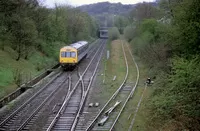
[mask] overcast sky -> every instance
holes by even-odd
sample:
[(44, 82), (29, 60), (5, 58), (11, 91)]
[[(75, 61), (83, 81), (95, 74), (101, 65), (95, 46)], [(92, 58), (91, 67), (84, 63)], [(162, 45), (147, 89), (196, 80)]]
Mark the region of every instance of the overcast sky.
[(125, 4), (133, 4), (145, 1), (147, 2), (151, 2), (156, 0), (42, 0), (44, 5), (48, 6), (49, 7), (53, 7), (55, 2), (61, 4), (66, 4), (70, 5), (77, 6), (85, 4), (89, 4), (93, 3), (102, 2), (108, 1), (112, 3), (122, 2), (120, 3)]

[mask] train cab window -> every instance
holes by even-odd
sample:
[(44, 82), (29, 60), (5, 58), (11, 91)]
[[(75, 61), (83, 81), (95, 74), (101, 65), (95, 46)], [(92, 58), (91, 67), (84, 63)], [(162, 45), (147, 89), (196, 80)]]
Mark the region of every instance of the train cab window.
[(70, 52), (66, 52), (66, 57), (70, 57)]
[(76, 57), (76, 53), (75, 52), (71, 52), (71, 57)]
[(61, 52), (61, 57), (65, 57), (65, 52)]

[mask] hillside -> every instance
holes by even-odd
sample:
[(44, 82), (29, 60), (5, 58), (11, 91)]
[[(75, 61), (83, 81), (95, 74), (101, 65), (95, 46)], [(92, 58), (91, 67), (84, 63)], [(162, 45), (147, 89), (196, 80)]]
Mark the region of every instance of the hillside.
[(78, 7), (80, 9), (85, 12), (87, 12), (91, 15), (98, 15), (107, 13), (110, 14), (119, 15), (126, 14), (132, 10), (135, 6), (136, 5), (124, 5), (120, 3), (115, 3), (105, 2), (101, 2), (99, 3), (92, 4), (86, 5), (85, 5)]
[[(97, 15), (107, 14), (118, 15), (126, 15), (131, 11), (138, 5), (136, 4), (123, 4), (119, 2), (119, 3), (102, 2), (98, 2), (100, 3), (97, 3), (86, 5), (79, 6), (78, 8), (82, 11), (89, 13), (89, 14), (94, 16)], [(158, 6), (158, 2), (151, 2), (149, 3), (153, 6)]]
[(5, 50), (0, 50), (0, 57), (4, 59), (0, 59), (0, 98), (1, 98), (15, 90), (16, 90), (17, 86), (17, 84), (21, 84), (28, 81), (38, 74), (44, 71), (43, 69), (47, 68), (55, 64), (56, 62), (55, 60), (49, 57), (43, 55), (42, 53), (35, 50), (34, 50), (32, 54), (29, 58), (28, 60), (23, 59), (23, 58), (18, 61), (15, 60), (16, 56), (15, 54), (18, 54), (13, 49), (9, 47), (5, 47)]
[[(136, 8), (139, 3), (137, 4), (128, 4), (128, 5), (120, 3), (121, 2), (117, 3), (103, 2), (98, 2), (100, 3), (96, 3), (87, 5), (83, 5), (78, 7), (80, 10), (89, 14), (95, 18), (100, 26), (106, 26), (110, 27), (113, 26), (115, 20), (116, 21), (120, 16), (123, 19), (125, 19), (129, 17), (130, 12)], [(149, 3), (153, 6), (158, 6), (158, 3), (156, 2), (151, 2)]]

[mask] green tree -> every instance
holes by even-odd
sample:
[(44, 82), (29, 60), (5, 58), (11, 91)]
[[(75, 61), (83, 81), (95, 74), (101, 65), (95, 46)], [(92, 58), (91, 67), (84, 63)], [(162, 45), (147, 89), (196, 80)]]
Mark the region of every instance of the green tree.
[(119, 38), (120, 37), (120, 33), (117, 27), (114, 27), (108, 30), (108, 35), (110, 40), (115, 40)]
[(112, 19), (114, 19), (114, 26), (117, 27), (121, 35), (122, 34), (123, 34), (124, 27), (125, 28), (128, 24), (128, 19), (126, 17), (120, 16), (116, 16)]
[(28, 18), (20, 18), (20, 16), (16, 15), (13, 17), (15, 20), (12, 27), (12, 33), (14, 37), (13, 44), (15, 44), (16, 49), (18, 53), (18, 55), (16, 59), (18, 61), (24, 54), (27, 60), (30, 49), (34, 44), (36, 40), (37, 36), (37, 31), (34, 22)]
[(134, 37), (135, 33), (135, 27), (131, 25), (129, 26), (127, 26), (124, 30), (124, 36), (126, 40), (130, 42)]
[(141, 21), (145, 19), (157, 18), (161, 18), (159, 17), (162, 16), (163, 12), (157, 8), (151, 5), (151, 3), (148, 3), (145, 2), (137, 4), (135, 8), (130, 12), (130, 17), (132, 21), (138, 20), (136, 21)]

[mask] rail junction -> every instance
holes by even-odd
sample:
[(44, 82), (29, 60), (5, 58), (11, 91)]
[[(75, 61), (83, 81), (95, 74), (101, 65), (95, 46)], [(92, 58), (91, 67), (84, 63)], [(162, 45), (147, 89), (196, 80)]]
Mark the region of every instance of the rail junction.
[[(48, 131), (55, 130), (83, 131), (98, 130), (114, 130), (119, 118), (126, 106), (127, 102), (131, 99), (138, 84), (139, 78), (139, 69), (127, 44), (121, 41), (121, 47), (123, 51), (124, 60), (126, 65), (126, 74), (123, 81), (119, 87), (115, 92), (104, 105), (99, 106), (99, 103), (95, 103), (96, 108), (92, 110), (88, 110), (89, 107), (87, 101), (90, 90), (100, 69), (99, 65), (101, 64), (103, 55), (105, 57), (107, 39), (99, 39), (90, 46), (89, 52), (85, 60), (84, 60), (72, 71), (63, 72), (63, 71), (58, 72), (46, 85), (38, 89), (35, 93), (31, 94), (29, 98), (23, 103), (7, 115), (3, 116), (0, 120), (0, 130), (18, 130), (16, 131), (25, 130), (44, 130)], [(137, 72), (137, 78), (133, 81), (135, 81), (134, 85), (130, 85), (127, 81), (129, 79), (129, 67), (134, 65)], [(127, 55), (131, 56), (133, 60), (127, 60)], [(85, 119), (85, 115), (89, 114), (89, 119)]]

